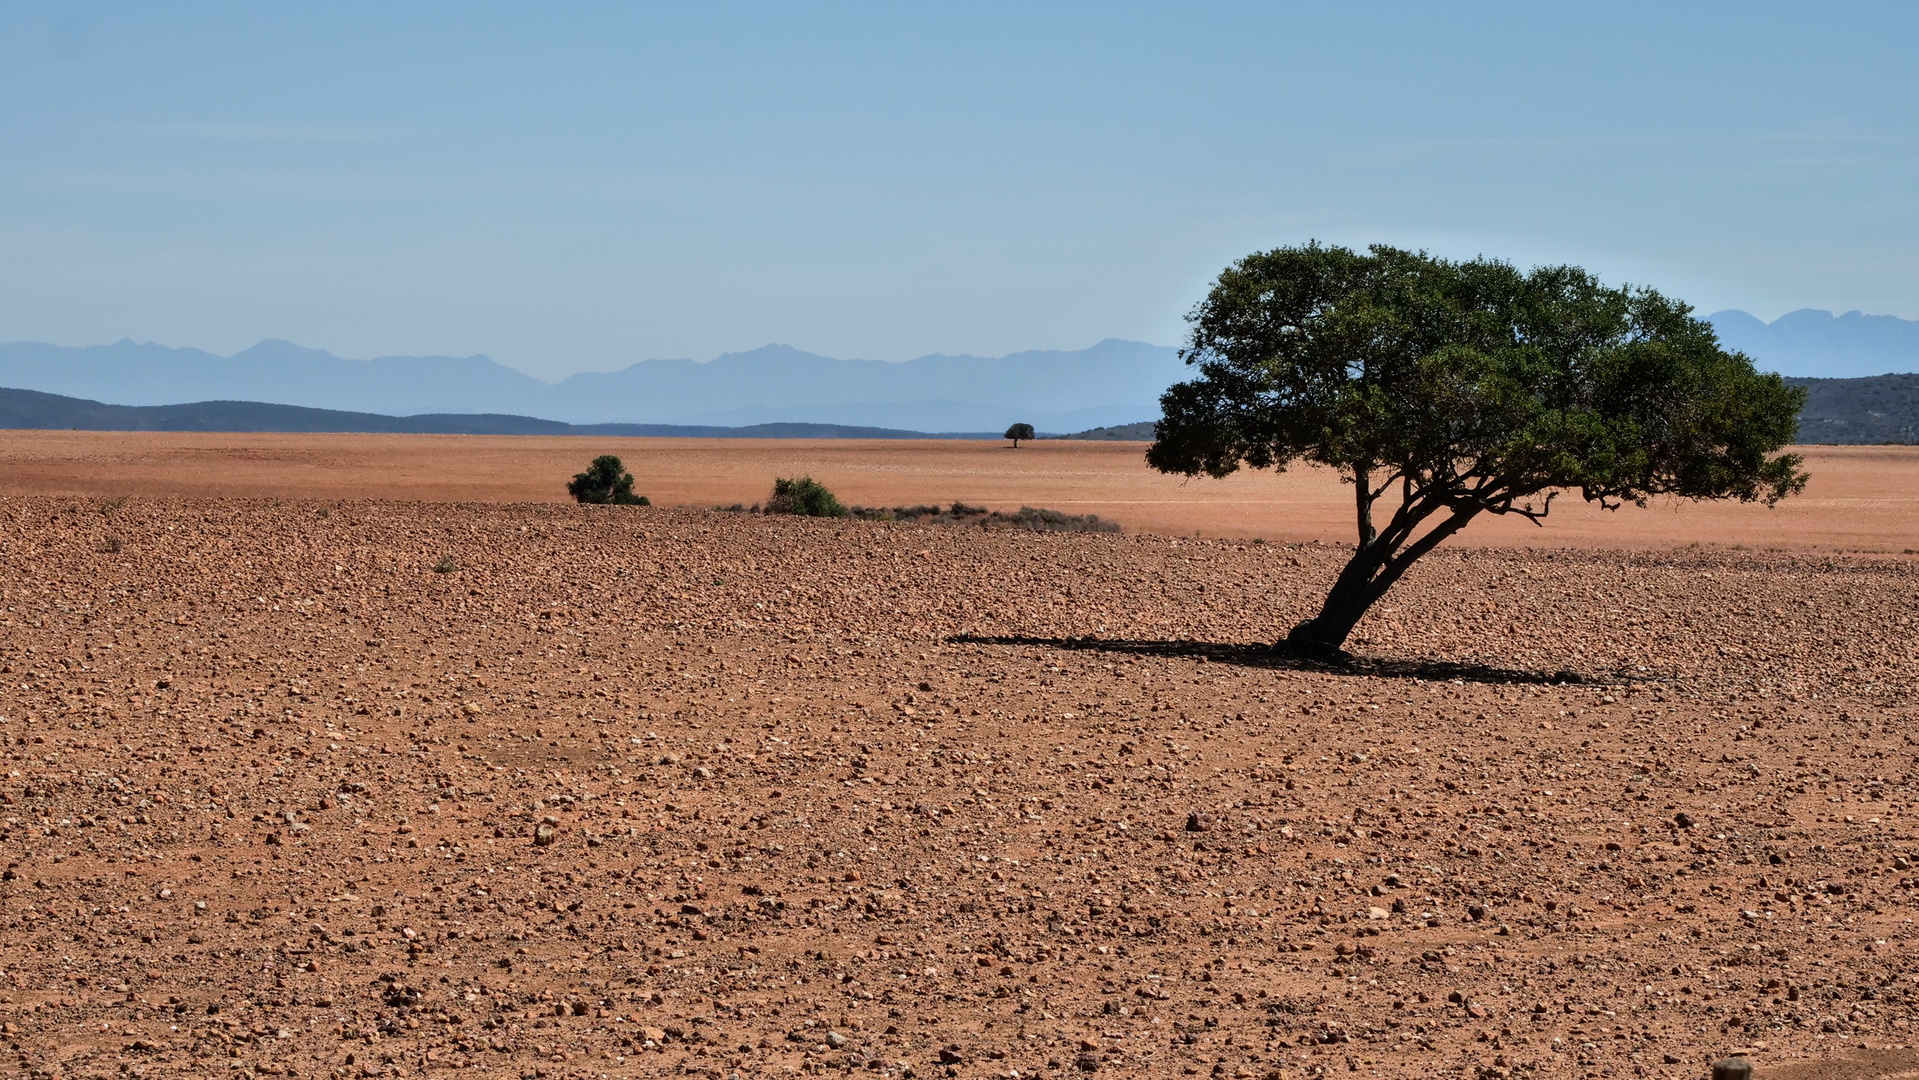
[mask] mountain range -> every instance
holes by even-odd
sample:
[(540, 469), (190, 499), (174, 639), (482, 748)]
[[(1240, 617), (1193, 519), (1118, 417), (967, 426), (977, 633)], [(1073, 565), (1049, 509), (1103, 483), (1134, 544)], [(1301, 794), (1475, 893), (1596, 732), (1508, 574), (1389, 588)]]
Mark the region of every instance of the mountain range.
[(1724, 347), (1747, 353), (1763, 369), (1801, 378), (1847, 378), (1919, 371), (1919, 321), (1849, 311), (1839, 315), (1821, 309), (1799, 309), (1767, 323), (1741, 310), (1725, 310), (1708, 316)]
[[(1051, 433), (1120, 426), (1157, 416), (1160, 392), (1190, 374), (1173, 347), (1111, 339), (1075, 351), (1029, 351), (998, 357), (931, 355), (903, 362), (834, 359), (779, 344), (699, 362), (684, 359), (644, 360), (616, 371), (579, 373), (553, 384), (483, 357), (393, 356), (358, 361), (272, 339), (230, 356), (127, 340), (106, 346), (70, 347), (30, 342), (0, 344), (0, 386), (126, 406), (167, 406), (235, 401), (384, 416), (507, 415), (574, 425), (664, 425), (722, 428), (798, 423), (919, 431), (995, 432), (1019, 420)], [(1842, 378), (1919, 371), (1919, 321), (1804, 308), (1767, 323), (1741, 310), (1707, 315), (1725, 345), (1752, 355), (1760, 367), (1798, 378)]]
[(996, 358), (934, 355), (904, 362), (838, 360), (778, 344), (709, 361), (646, 360), (617, 371), (576, 374), (556, 384), (547, 384), (485, 357), (388, 357), (355, 361), (281, 341), (266, 341), (232, 356), (123, 340), (115, 345), (75, 348), (36, 343), (0, 344), (0, 386), (133, 406), (237, 400), (376, 414), (515, 414), (580, 425), (612, 423), (735, 426), (798, 422), (935, 431), (995, 431), (1020, 420), (1051, 432), (1130, 422), (1158, 413), (1158, 395), (1185, 372), (1173, 348), (1110, 339), (1084, 350), (1023, 352)]
[(32, 391), (0, 388), (0, 430), (71, 430), (104, 431), (530, 435), (580, 435), (634, 437), (898, 439), (999, 439), (998, 433), (936, 433), (872, 427), (790, 422), (778, 422), (747, 426), (635, 424), (576, 425), (513, 414), (424, 414), (398, 416), (243, 401), (207, 401), (169, 405), (125, 406)]

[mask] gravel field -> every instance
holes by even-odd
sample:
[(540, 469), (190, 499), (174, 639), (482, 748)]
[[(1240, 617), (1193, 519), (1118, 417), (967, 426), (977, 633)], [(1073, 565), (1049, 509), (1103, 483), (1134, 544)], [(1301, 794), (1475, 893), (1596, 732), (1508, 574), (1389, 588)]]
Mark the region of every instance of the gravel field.
[(1332, 545), (966, 529), (564, 505), (14, 497), (0, 500), (0, 858), (0, 1076), (743, 1076), (1702, 1077), (1710, 1059), (1744, 1049), (1765, 1078), (1909, 1075), (1919, 971), (1913, 963), (1919, 562), (1806, 553), (1441, 549), (1360, 626), (1351, 671), (1291, 664), (1263, 648), (1314, 607), (1345, 555)]

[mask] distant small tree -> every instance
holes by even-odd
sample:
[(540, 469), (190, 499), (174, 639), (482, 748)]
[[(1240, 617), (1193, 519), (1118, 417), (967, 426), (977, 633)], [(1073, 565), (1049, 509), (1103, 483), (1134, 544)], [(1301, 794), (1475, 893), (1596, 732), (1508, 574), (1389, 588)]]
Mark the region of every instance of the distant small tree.
[(1014, 448), (1018, 448), (1019, 442), (1023, 440), (1034, 440), (1036, 436), (1034, 427), (1028, 423), (1014, 423), (1006, 431), (1002, 437), (1013, 441)]
[(776, 478), (771, 496), (765, 505), (765, 512), (806, 516), (839, 518), (848, 516), (848, 511), (828, 488), (808, 476), (797, 479)]
[(621, 458), (611, 455), (603, 455), (593, 460), (586, 472), (575, 475), (567, 486), (567, 491), (581, 504), (650, 505), (650, 500), (644, 496), (637, 496), (633, 493), (634, 477), (624, 470)]
[(1525, 273), (1497, 260), (1451, 262), (1377, 245), (1366, 253), (1312, 244), (1253, 255), (1228, 268), (1189, 318), (1195, 328), (1182, 355), (1200, 374), (1167, 390), (1147, 462), (1163, 472), (1224, 477), (1242, 466), (1282, 470), (1298, 460), (1337, 469), (1356, 497), (1357, 544), (1317, 614), (1291, 630), (1289, 648), (1307, 655), (1336, 656), (1356, 623), (1416, 560), (1482, 514), (1544, 521), (1555, 495), (1569, 491), (1609, 509), (1659, 496), (1772, 503), (1802, 490), (1807, 478), (1798, 455), (1777, 453), (1793, 438), (1806, 393), (1756, 369), (1748, 356), (1722, 351), (1712, 329), (1682, 303), (1649, 290), (1607, 287), (1576, 266), (1540, 267)]

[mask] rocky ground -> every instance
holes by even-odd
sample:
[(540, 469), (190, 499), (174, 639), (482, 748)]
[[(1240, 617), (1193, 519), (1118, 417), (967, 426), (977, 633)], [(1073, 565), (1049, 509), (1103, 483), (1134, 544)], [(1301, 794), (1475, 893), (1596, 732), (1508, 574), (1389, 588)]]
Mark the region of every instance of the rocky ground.
[(1362, 627), (1353, 671), (1289, 665), (1259, 648), (1308, 611), (1342, 560), (1338, 548), (1088, 534), (1056, 535), (623, 508), (234, 501), (15, 499), (0, 500), (0, 858), (0, 1075), (41, 1076), (712, 1076), (844, 1073), (878, 1076), (1702, 1076), (1710, 1058), (1746, 1049), (1767, 1077), (1813, 1062), (1829, 1077), (1907, 1069), (1919, 974), (1908, 958), (1919, 886), (1913, 723), (1919, 569), (1913, 561), (1754, 554), (1443, 551), (1428, 558)]

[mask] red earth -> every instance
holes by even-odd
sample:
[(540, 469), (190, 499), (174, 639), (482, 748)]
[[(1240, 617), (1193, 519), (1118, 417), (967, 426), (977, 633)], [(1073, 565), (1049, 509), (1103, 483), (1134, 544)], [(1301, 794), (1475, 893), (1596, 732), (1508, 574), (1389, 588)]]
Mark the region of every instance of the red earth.
[[(1359, 628), (1347, 668), (1292, 662), (1264, 647), (1313, 609), (1341, 562), (1337, 488), (1311, 475), (1182, 485), (1137, 468), (1138, 447), (687, 443), (338, 437), (44, 435), (6, 436), (0, 541), (0, 1072), (24, 1077), (864, 1075), (902, 1077), (1223, 1076), (1704, 1077), (1710, 1060), (1743, 1050), (1765, 1078), (1881, 1077), (1913, 1073), (1919, 702), (1919, 569), (1910, 558), (1835, 554), (1909, 547), (1911, 451), (1816, 449), (1810, 505), (1568, 515), (1504, 548), (1480, 531), (1424, 560)], [(773, 475), (812, 471), (858, 503), (953, 499), (1111, 513), (1130, 534), (1043, 534), (552, 503), (563, 475), (603, 449), (626, 454), (656, 502), (750, 502)], [(1110, 498), (1136, 483), (1225, 533), (1236, 519), (1263, 538), (1156, 536)]]

